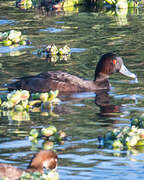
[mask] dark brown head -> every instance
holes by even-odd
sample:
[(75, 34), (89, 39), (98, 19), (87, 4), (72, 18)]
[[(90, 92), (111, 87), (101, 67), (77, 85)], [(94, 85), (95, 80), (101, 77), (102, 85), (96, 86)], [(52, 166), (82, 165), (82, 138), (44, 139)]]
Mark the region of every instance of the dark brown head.
[(133, 73), (132, 73), (124, 66), (122, 58), (118, 57), (116, 54), (112, 53), (108, 53), (103, 55), (98, 63), (96, 68), (94, 80), (95, 80), (102, 75), (107, 77), (111, 74), (117, 72), (119, 72), (126, 76), (133, 78), (136, 78), (136, 75)]
[(49, 169), (51, 170), (56, 168), (57, 166), (57, 159), (58, 159), (57, 155), (54, 151), (50, 150), (46, 151), (47, 150), (41, 150), (40, 152), (35, 155), (30, 164), (28, 168), (28, 171), (38, 171), (42, 173), (43, 172), (43, 168)]

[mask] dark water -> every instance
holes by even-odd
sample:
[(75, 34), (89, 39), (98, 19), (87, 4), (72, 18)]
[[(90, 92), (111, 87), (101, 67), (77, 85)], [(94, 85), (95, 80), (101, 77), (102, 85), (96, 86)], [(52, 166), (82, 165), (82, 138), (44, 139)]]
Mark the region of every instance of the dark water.
[[(89, 79), (93, 78), (95, 67), (101, 55), (107, 52), (113, 51), (123, 57), (125, 64), (129, 70), (137, 74), (139, 82), (137, 83), (130, 79), (120, 74), (115, 74), (110, 77), (110, 81), (112, 85), (111, 90), (102, 94), (89, 92), (85, 93), (73, 94), (63, 99), (61, 104), (53, 110), (59, 116), (55, 117), (39, 112), (16, 114), (9, 112), (2, 113), (0, 120), (0, 162), (11, 163), (17, 167), (26, 168), (33, 154), (40, 149), (44, 148), (42, 139), (37, 144), (33, 144), (28, 140), (28, 135), (31, 128), (41, 128), (49, 125), (53, 125), (67, 133), (68, 137), (67, 141), (63, 144), (54, 146), (59, 155), (59, 163), (58, 170), (60, 175), (60, 179), (74, 180), (85, 179), (140, 179), (144, 178), (143, 172), (144, 162), (144, 149), (133, 149), (126, 151), (115, 150), (99, 147), (97, 137), (104, 134), (109, 129), (122, 126), (129, 125), (129, 119), (136, 115), (141, 115), (144, 110), (144, 105), (143, 78), (144, 74), (143, 67), (144, 45), (143, 41), (144, 37), (144, 9), (133, 9), (116, 12), (102, 10), (98, 12), (96, 10), (88, 11), (77, 7), (74, 12), (44, 13), (35, 9), (21, 10), (15, 7), (13, 2), (9, 4), (5, 1), (0, 1), (0, 31), (15, 29), (22, 31), (33, 43), (29, 46), (7, 47), (0, 46), (0, 84), (9, 82), (16, 77), (35, 74), (43, 71), (52, 70), (62, 70), (76, 74)], [(71, 56), (66, 62), (62, 61), (55, 63), (51, 63), (43, 57), (37, 57), (36, 50), (53, 42), (60, 47), (66, 44), (71, 48)], [(7, 93), (3, 90), (1, 93)]]

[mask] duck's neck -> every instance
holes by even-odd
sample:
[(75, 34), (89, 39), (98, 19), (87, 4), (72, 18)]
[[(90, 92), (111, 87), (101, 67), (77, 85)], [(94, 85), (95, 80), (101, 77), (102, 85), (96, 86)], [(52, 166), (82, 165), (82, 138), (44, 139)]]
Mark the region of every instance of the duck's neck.
[(93, 82), (95, 85), (96, 86), (96, 90), (103, 89), (110, 89), (110, 84), (108, 78), (110, 77), (108, 75), (101, 73), (99, 73), (95, 78)]
[(102, 81), (100, 82), (108, 80), (109, 76), (105, 74), (101, 73), (99, 73), (96, 77), (95, 75), (94, 82), (99, 82)]
[(30, 167), (25, 171), (30, 172), (40, 172), (42, 175), (43, 171), (43, 168), (41, 167)]
[(41, 161), (35, 161), (35, 159), (33, 159), (31, 163), (29, 165), (27, 169), (28, 172), (33, 172), (37, 171), (41, 173), (43, 173), (43, 165)]

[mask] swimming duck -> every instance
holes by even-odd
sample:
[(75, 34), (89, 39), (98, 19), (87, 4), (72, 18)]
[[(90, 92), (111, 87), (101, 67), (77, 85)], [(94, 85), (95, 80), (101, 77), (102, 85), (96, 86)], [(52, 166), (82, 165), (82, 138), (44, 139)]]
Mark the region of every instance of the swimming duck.
[(56, 168), (57, 166), (57, 155), (54, 151), (50, 150), (46, 151), (47, 150), (42, 150), (36, 154), (32, 159), (28, 167), (25, 171), (21, 169), (13, 167), (12, 165), (6, 164), (0, 164), (0, 178), (8, 177), (11, 180), (17, 180), (22, 176), (23, 172), (33, 172), (37, 171), (41, 173), (43, 173), (43, 168), (49, 169), (51, 170)]
[(18, 78), (16, 82), (9, 84), (8, 84), (4, 87), (7, 87), (9, 91), (10, 90), (22, 89), (27, 90), (34, 93), (35, 92), (47, 92), (50, 90), (54, 90), (58, 89), (61, 92), (75, 92), (94, 91), (104, 89), (109, 89), (110, 87), (109, 80), (108, 82), (109, 75), (113, 74), (111, 73), (119, 72), (126, 76), (133, 78), (137, 78), (135, 74), (130, 72), (125, 66), (123, 62), (122, 58), (113, 53), (107, 53), (102, 56), (99, 61), (96, 67), (95, 73), (94, 80), (85, 80), (81, 78), (66, 72), (59, 71), (51, 72), (43, 72), (37, 75)]

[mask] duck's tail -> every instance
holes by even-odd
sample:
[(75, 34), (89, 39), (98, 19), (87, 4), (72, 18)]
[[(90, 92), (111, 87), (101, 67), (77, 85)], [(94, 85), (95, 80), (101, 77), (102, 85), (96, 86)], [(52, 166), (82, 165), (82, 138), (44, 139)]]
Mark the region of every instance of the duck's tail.
[(7, 91), (9, 89), (1, 87), (0, 86), (0, 91)]
[(4, 84), (0, 85), (0, 91), (7, 91), (8, 89), (8, 84)]
[(5, 84), (0, 85), (0, 91), (7, 91), (16, 90), (17, 89), (15, 83), (11, 83), (9, 84), (5, 83)]

